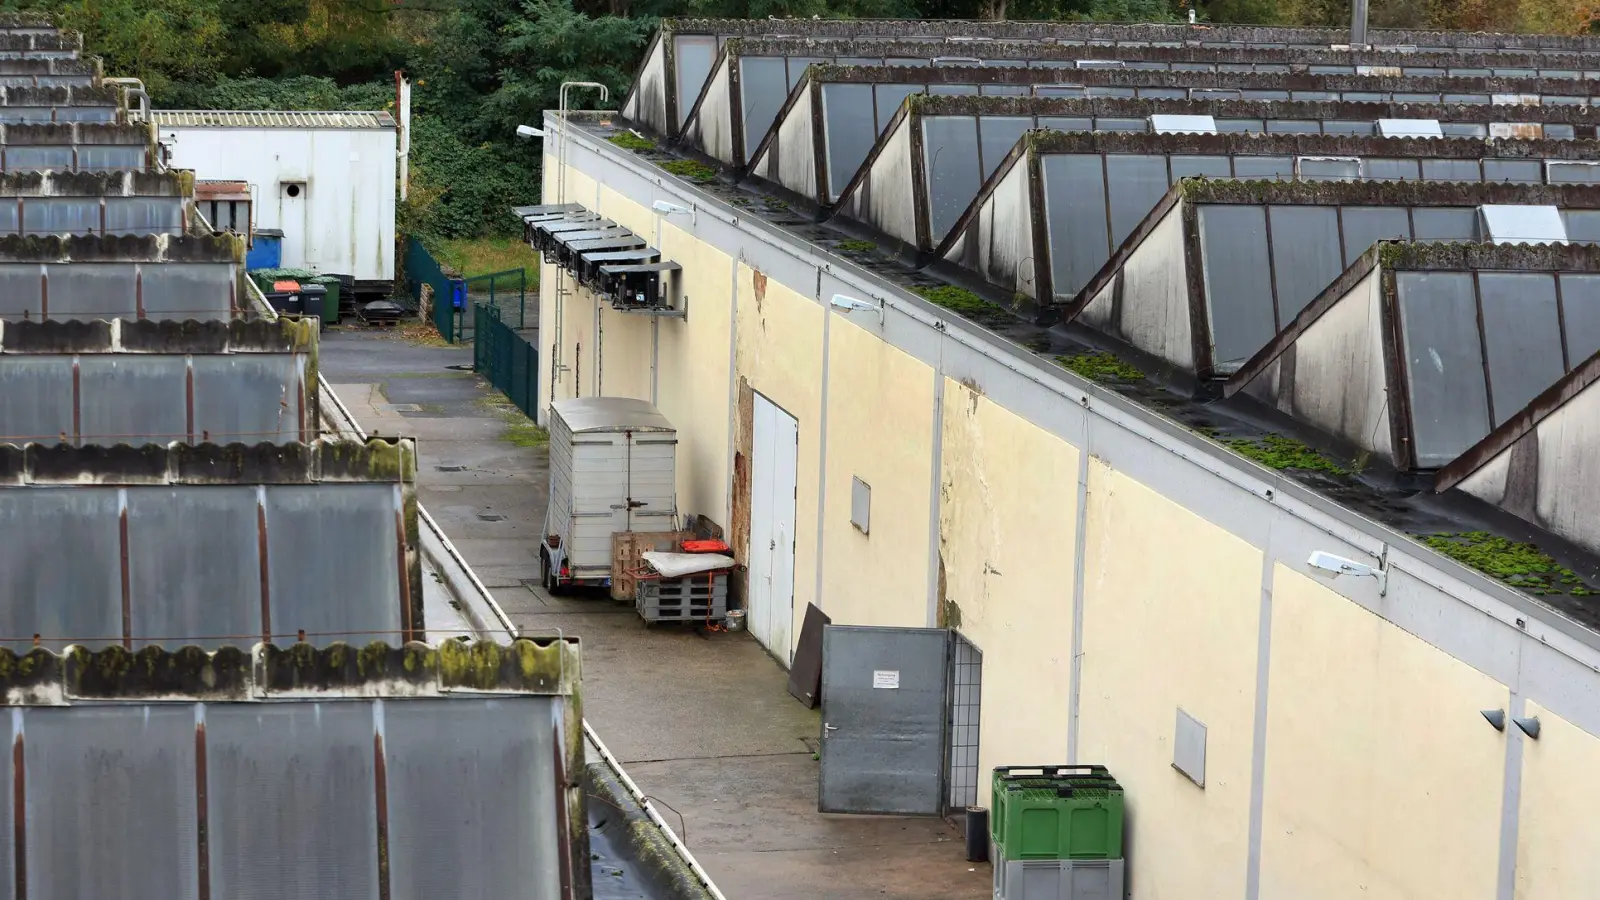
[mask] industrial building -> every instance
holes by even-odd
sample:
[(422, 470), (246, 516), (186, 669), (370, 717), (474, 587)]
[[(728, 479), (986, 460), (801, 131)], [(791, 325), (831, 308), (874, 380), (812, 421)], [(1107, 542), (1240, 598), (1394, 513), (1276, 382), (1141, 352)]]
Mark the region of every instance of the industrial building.
[[(546, 113), (544, 206), (523, 210), (530, 239), (551, 248), (541, 275), (541, 403), (598, 395), (650, 399), (677, 428), (678, 509), (718, 521), (732, 537), (750, 629), (782, 666), (794, 665), (809, 605), (832, 621), (823, 657), (820, 810), (942, 814), (990, 801), (988, 770), (1009, 764), (1104, 763), (1127, 793), (1126, 881), (1131, 897), (1582, 896), (1600, 875), (1585, 848), (1600, 836), (1584, 798), (1600, 786), (1600, 545), (1581, 503), (1593, 495), (1594, 285), (1597, 146), (1588, 130), (1597, 38), (1370, 32), (1219, 27), (697, 20), (665, 22), (619, 112)], [(601, 233), (657, 261), (655, 274), (619, 271), (554, 237), (566, 228)]]
[[(577, 639), (522, 639), (470, 606), (476, 579), (416, 498), (416, 442), (364, 435), (318, 374), (319, 321), (276, 314), (243, 269), (249, 229), (210, 219), (250, 196), (197, 188), (195, 175), (159, 153), (154, 124), (128, 121), (129, 87), (103, 81), (100, 61), (80, 56), (81, 39), (32, 14), (0, 16), (0, 408), (0, 690), (11, 724), (0, 820), (0, 880), (17, 896), (417, 897), (447, 884), (464, 893), (581, 899), (591, 896)], [(374, 265), (392, 264), (392, 242), (367, 248)], [(387, 160), (392, 215), (393, 130)]]

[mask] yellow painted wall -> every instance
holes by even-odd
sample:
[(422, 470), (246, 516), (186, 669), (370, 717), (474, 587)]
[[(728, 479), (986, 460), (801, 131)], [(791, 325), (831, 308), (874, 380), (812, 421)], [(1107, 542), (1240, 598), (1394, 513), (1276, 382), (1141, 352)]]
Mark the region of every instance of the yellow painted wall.
[(818, 304), (741, 263), (738, 276), (738, 308), (735, 370), (752, 388), (796, 418), (798, 425), (796, 490), (794, 613), (789, 631), (791, 653), (797, 642), (807, 603), (815, 602), (817, 498), (820, 489), (819, 468), (824, 309)]
[[(664, 318), (659, 325), (657, 364), (657, 407), (680, 432), (678, 452), (678, 507), (683, 514), (704, 514), (726, 527), (729, 490), (728, 452), (731, 428), (729, 409), (732, 259), (664, 221), (659, 232), (662, 258), (682, 264), (681, 292), (688, 298), (690, 320)], [(605, 395), (649, 398), (650, 377), (650, 316), (619, 314), (601, 305), (604, 358), (601, 387)], [(595, 296), (579, 290), (563, 299), (562, 361), (579, 369), (563, 373), (556, 386), (556, 397), (594, 396), (596, 367)], [(596, 211), (654, 242), (658, 219), (650, 209), (602, 185)], [(555, 267), (541, 266), (541, 300), (541, 354), (554, 342)], [(576, 170), (568, 170), (567, 201), (595, 205), (596, 182)], [(547, 172), (558, 167), (546, 156)], [(547, 176), (547, 197), (555, 178)], [(548, 386), (540, 392), (548, 400)], [(540, 360), (547, 373), (550, 363)]]
[(1597, 801), (1600, 797), (1600, 739), (1533, 702), (1528, 702), (1524, 714), (1540, 719), (1540, 738), (1524, 741), (1515, 897), (1519, 900), (1553, 900), (1600, 895), (1600, 816), (1597, 812)]
[[(836, 624), (916, 626), (927, 625), (927, 581), (934, 398), (933, 369), (838, 314), (830, 312), (827, 469), (824, 520), (824, 609)], [(852, 477), (859, 477), (871, 486), (870, 534), (863, 534), (851, 524)]]
[[(1090, 459), (1087, 508), (1079, 762), (1106, 764), (1126, 789), (1129, 818), (1127, 845), (1132, 896), (1145, 900), (1242, 897), (1246, 870), (1261, 562), (1260, 551), (1097, 460)], [(1176, 713), (1180, 707), (1207, 726), (1205, 788), (1200, 788), (1171, 766)], [(1263, 892), (1263, 898), (1295, 895)], [(1070, 643), (1070, 631), (1058, 637)]]
[(989, 806), (989, 770), (998, 765), (1029, 765), (1066, 759), (1071, 677), (1072, 582), (1070, 561), (1075, 547), (1078, 450), (955, 381), (946, 378), (941, 456), (940, 537), (946, 620), (983, 652), (978, 803)]
[(1308, 900), (1417, 898), (1488, 899), (1496, 895), (1505, 736), (1488, 726), (1478, 710), (1507, 707), (1508, 693), (1504, 686), (1324, 587), (1319, 581), (1279, 565), (1274, 574), (1266, 771), (1263, 819), (1261, 897), (1304, 897)]
[[(734, 278), (733, 259), (671, 224), (662, 225), (662, 259), (679, 262), (683, 266), (682, 289), (688, 305), (688, 319), (663, 319), (659, 336), (658, 409), (678, 428), (680, 439), (678, 460), (679, 508), (685, 514), (705, 514), (727, 529), (731, 478), (729, 454), (732, 428), (730, 350)], [(693, 439), (682, 439), (687, 432)]]

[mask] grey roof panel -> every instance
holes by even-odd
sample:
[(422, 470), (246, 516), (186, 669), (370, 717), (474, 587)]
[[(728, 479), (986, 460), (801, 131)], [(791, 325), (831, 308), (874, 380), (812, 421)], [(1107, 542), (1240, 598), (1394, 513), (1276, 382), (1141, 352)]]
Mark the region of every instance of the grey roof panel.
[(674, 432), (674, 427), (655, 407), (646, 401), (619, 397), (589, 397), (558, 401), (552, 405), (552, 409), (573, 433), (623, 431), (645, 431)]

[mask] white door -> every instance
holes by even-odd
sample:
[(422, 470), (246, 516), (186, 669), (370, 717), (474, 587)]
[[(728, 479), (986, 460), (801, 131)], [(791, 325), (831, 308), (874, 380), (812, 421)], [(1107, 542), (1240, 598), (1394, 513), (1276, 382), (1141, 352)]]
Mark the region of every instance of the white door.
[(751, 466), (751, 518), (748, 625), (755, 638), (786, 664), (791, 661), (791, 634), (793, 606), (798, 423), (795, 419), (757, 393), (754, 399), (753, 443)]
[(281, 249), (281, 262), (284, 267), (300, 268), (307, 266), (307, 184), (300, 182), (280, 182), (279, 187), (279, 226), (284, 233)]

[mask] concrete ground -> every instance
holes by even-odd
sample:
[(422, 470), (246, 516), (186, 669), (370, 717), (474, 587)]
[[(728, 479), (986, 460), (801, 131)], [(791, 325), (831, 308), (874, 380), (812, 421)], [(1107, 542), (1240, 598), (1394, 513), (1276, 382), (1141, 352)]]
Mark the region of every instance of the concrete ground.
[(418, 438), (420, 499), (524, 634), (578, 634), (583, 640), (584, 715), (645, 793), (682, 817), (678, 833), (729, 899), (824, 900), (870, 897), (940, 900), (990, 896), (990, 868), (965, 862), (960, 834), (942, 820), (914, 818), (826, 816), (816, 812), (818, 715), (786, 694), (787, 673), (747, 634), (705, 634), (673, 627), (646, 628), (630, 608), (600, 596), (551, 598), (541, 588), (537, 549), (548, 493), (547, 450), (508, 425), (507, 413), (491, 404), (500, 396), (470, 372), (471, 349), (418, 347), (388, 332), (333, 332), (323, 337), (319, 367), (345, 405), (368, 432)]

